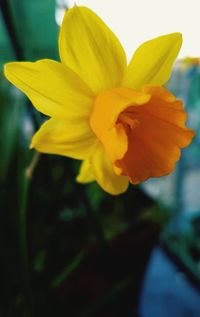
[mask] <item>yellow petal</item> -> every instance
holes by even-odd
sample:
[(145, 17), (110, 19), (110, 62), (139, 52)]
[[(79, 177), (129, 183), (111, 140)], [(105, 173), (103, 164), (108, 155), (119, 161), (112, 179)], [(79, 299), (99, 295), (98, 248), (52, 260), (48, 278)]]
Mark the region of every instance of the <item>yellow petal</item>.
[(31, 147), (34, 147), (38, 152), (46, 153), (57, 154), (70, 157), (77, 159), (85, 159), (91, 156), (91, 154), (93, 151), (96, 143), (96, 139), (91, 131), (87, 121), (81, 120), (75, 120), (63, 121), (57, 120), (52, 118), (52, 119), (47, 120), (33, 137)]
[(99, 92), (103, 90), (113, 88), (119, 86), (126, 64), (126, 59), (124, 51), (119, 41), (113, 33), (96, 14), (86, 7), (79, 7), (75, 6), (71, 9), (67, 10), (61, 28), (59, 40), (59, 49), (62, 62), (79, 75), (95, 93)]
[(88, 159), (82, 162), (78, 176), (77, 175), (76, 180), (80, 183), (87, 183), (91, 182), (95, 180), (94, 174), (92, 168), (91, 161), (92, 160)]
[(73, 71), (58, 62), (51, 60), (42, 60), (34, 63), (28, 62), (14, 62), (6, 64), (4, 69), (6, 78), (27, 95), (37, 109), (44, 114), (58, 119), (69, 118), (69, 116), (73, 117), (87, 117), (91, 110), (92, 102), (91, 91)]
[(182, 37), (180, 33), (173, 33), (171, 34), (162, 36), (146, 42), (141, 45), (136, 51), (132, 58), (132, 59), (125, 72), (123, 81), (123, 85), (130, 88), (137, 89), (146, 84), (157, 85), (163, 85), (169, 80), (173, 64), (178, 54), (182, 44)]
[(96, 149), (91, 159), (91, 161), (95, 178), (97, 182), (104, 190), (110, 194), (115, 195), (121, 194), (122, 193), (126, 191), (128, 186), (128, 178), (125, 176), (118, 176), (114, 171), (114, 170), (113, 166), (111, 162), (108, 158), (102, 146), (99, 144)]

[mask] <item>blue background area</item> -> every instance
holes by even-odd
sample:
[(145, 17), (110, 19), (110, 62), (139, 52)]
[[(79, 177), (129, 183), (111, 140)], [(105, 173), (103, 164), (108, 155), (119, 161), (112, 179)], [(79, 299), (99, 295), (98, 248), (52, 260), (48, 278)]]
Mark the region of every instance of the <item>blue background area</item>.
[(160, 247), (154, 248), (144, 280), (139, 307), (139, 311), (140, 317), (200, 317), (200, 294), (197, 288), (195, 288), (184, 273), (179, 270)]

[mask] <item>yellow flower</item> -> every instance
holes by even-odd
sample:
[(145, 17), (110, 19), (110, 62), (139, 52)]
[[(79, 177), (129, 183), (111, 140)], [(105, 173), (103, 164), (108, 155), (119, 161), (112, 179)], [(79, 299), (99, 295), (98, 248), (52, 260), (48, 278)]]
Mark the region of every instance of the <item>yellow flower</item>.
[(181, 60), (181, 68), (183, 71), (186, 70), (191, 67), (196, 66), (196, 67), (200, 66), (200, 58), (198, 57), (187, 57)]
[(169, 80), (172, 65), (181, 47), (182, 39), (181, 34), (177, 33), (162, 36), (144, 43), (136, 50), (131, 61), (127, 67), (125, 53), (119, 41), (112, 32), (94, 12), (84, 7), (75, 7), (66, 12), (62, 25), (59, 38), (59, 48), (61, 63), (51, 60), (41, 60), (34, 63), (26, 62), (16, 62), (5, 64), (5, 74), (7, 78), (27, 95), (38, 110), (51, 118), (45, 122), (33, 137), (31, 146), (40, 152), (58, 154), (78, 159), (83, 160), (77, 180), (82, 183), (86, 183), (96, 180), (101, 187), (107, 192), (115, 195), (124, 192), (127, 188), (129, 182), (136, 184), (151, 177), (159, 177), (170, 173), (173, 169), (180, 156), (180, 149), (188, 145), (194, 135), (193, 131), (185, 128), (186, 114), (183, 109), (182, 103), (161, 86)]

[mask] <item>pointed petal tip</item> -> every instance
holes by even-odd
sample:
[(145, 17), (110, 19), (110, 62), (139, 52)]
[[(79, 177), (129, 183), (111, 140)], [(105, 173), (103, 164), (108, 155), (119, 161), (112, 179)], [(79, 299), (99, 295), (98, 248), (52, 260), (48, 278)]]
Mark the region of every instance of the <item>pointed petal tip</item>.
[(13, 62), (12, 62), (4, 64), (3, 68), (3, 72), (6, 78), (8, 79), (9, 77), (9, 69), (12, 63), (13, 65)]
[(12, 67), (13, 67), (21, 63), (22, 62), (12, 61), (10, 62), (9, 62), (5, 64), (4, 65), (4, 71), (10, 71), (8, 70), (12, 69)]
[(82, 11), (86, 10), (89, 11), (93, 11), (87, 7), (83, 6), (79, 6), (75, 1), (74, 5), (66, 10), (64, 18), (69, 15), (73, 14), (77, 14), (81, 12)]
[[(178, 38), (182, 38), (182, 33), (178, 32), (172, 32), (174, 33), (169, 33), (168, 36), (173, 36)], [(166, 33), (166, 35), (167, 35), (167, 34)]]
[[(183, 38), (182, 33), (178, 32), (174, 32), (176, 33), (171, 33), (171, 36), (175, 38), (174, 39), (178, 40), (176, 41), (180, 44), (180, 48), (181, 47), (183, 40)], [(169, 35), (170, 37), (170, 34)]]
[(130, 88), (134, 89), (138, 89), (142, 86), (147, 84), (154, 85), (162, 86), (169, 80), (174, 62), (176, 59), (181, 48), (182, 42), (182, 34), (178, 32), (174, 32), (176, 33), (165, 34), (145, 42), (138, 47), (133, 56), (126, 70), (124, 75), (123, 84)]
[(173, 34), (178, 38), (182, 39), (183, 37), (181, 32), (174, 32), (176, 33), (171, 33)]
[(78, 183), (82, 183), (80, 177), (80, 175), (77, 175), (75, 179), (76, 182)]
[[(74, 6), (66, 11), (60, 30), (59, 37), (59, 51), (61, 62), (74, 71), (90, 88), (95, 94), (105, 90), (111, 89), (120, 85), (123, 74), (127, 64), (124, 50), (119, 40), (111, 30), (95, 12), (89, 8), (84, 6)], [(106, 44), (106, 50), (103, 48)]]
[(29, 148), (30, 150), (34, 148), (35, 146), (33, 141), (32, 140), (29, 146)]
[(154, 39), (151, 40), (156, 40), (160, 38), (170, 38), (176, 40), (180, 40), (182, 42), (183, 37), (182, 34), (183, 33), (178, 32), (175, 32), (171, 33), (167, 33), (166, 35), (166, 33), (154, 38)]
[(15, 76), (17, 72), (18, 68), (15, 68), (21, 66), (21, 64), (23, 64), (26, 62), (22, 62), (12, 61), (10, 62), (9, 62), (5, 64), (4, 65), (3, 70), (4, 74), (7, 79), (8, 80), (15, 85), (13, 78), (15, 78), (12, 76)]
[(38, 145), (38, 137), (37, 139), (38, 131), (40, 130), (36, 131), (34, 135), (32, 137), (31, 141), (29, 145), (29, 149), (31, 150), (34, 149), (38, 151), (37, 147)]
[(15, 86), (19, 88), (16, 84), (16, 74), (18, 73), (19, 67), (20, 65), (21, 67), (22, 62), (12, 61), (13, 62), (9, 62), (5, 64), (4, 63), (3, 71), (5, 78), (11, 83)]

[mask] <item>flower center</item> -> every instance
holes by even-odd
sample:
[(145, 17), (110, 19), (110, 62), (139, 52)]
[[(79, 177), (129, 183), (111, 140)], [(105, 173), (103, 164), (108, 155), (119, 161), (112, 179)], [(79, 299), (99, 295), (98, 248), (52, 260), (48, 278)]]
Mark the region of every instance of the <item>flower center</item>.
[(90, 117), (90, 125), (93, 131), (97, 137), (103, 145), (108, 155), (113, 163), (117, 160), (121, 159), (124, 155), (128, 149), (128, 135), (134, 128), (138, 127), (140, 123), (139, 118), (139, 111), (137, 106), (143, 105), (144, 103), (148, 102), (150, 96), (142, 92), (138, 92), (128, 88), (121, 87), (109, 91), (105, 91), (99, 94), (96, 98), (94, 103), (93, 110)]
[[(124, 112), (120, 113), (118, 118), (117, 123), (119, 123), (123, 124), (123, 125), (126, 130), (126, 132), (131, 132), (129, 131), (139, 126), (140, 122), (138, 118), (139, 114), (139, 112), (137, 111), (131, 110), (131, 108), (136, 108), (134, 106), (132, 107), (131, 106), (129, 110), (125, 110)], [(137, 116), (137, 120), (136, 118)]]

